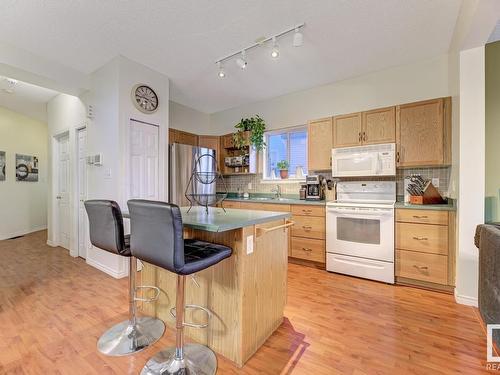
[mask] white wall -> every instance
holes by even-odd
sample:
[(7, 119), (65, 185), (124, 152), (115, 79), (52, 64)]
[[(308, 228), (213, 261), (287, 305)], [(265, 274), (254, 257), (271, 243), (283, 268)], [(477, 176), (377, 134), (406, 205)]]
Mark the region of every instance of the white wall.
[(447, 54), (433, 59), (409, 65), (401, 66), (318, 87), (215, 113), (210, 116), (212, 134), (223, 134), (232, 131), (235, 124), (243, 117), (258, 114), (264, 118), (269, 129), (305, 124), (309, 120), (329, 116), (366, 110), (374, 108), (438, 97), (447, 96), (449, 92), (448, 83), (448, 59)]
[(182, 130), (202, 135), (205, 134), (209, 134), (210, 130), (210, 115), (206, 113), (198, 111), (194, 109), (172, 101), (169, 102), (169, 126), (174, 129)]
[[(48, 134), (49, 162), (48, 193), (48, 238), (47, 243), (52, 246), (57, 246), (55, 219), (57, 206), (57, 202), (55, 198), (57, 194), (57, 186), (54, 180), (53, 165), (53, 153), (55, 142), (55, 137), (65, 133), (69, 133), (70, 149), (70, 165), (74, 166), (72, 176), (70, 180), (70, 217), (74, 218), (78, 211), (78, 208), (76, 204), (74, 191), (76, 187), (73, 181), (75, 181), (76, 165), (75, 155), (76, 143), (76, 129), (87, 126), (86, 110), (85, 105), (80, 98), (71, 95), (63, 94), (59, 94), (47, 103)], [(74, 219), (70, 231), (70, 255), (77, 256), (76, 228)]]
[[(167, 188), (167, 162), (169, 98), (169, 81), (167, 77), (144, 66), (122, 57), (117, 57), (99, 69), (91, 75), (91, 89), (85, 97), (85, 101), (93, 106), (95, 115), (89, 123), (87, 130), (87, 154), (103, 153), (103, 166), (98, 167), (90, 166), (88, 172), (88, 199), (109, 199), (117, 201), (123, 210), (127, 209), (127, 201), (129, 197), (129, 137), (130, 119), (145, 122), (159, 126), (160, 141), (159, 150), (159, 185), (160, 199), (165, 200), (168, 195)], [(93, 247), (87, 251), (87, 263), (117, 278), (127, 276), (128, 272), (128, 263), (127, 259)], [(133, 104), (131, 94), (133, 86), (139, 83), (146, 84), (152, 87), (158, 95), (159, 101), (159, 108), (154, 114), (145, 114), (137, 110)]]
[[(0, 151), (6, 151), (6, 181), (0, 181), (0, 240), (5, 239), (47, 228), (47, 199), (48, 154), (47, 135), (47, 124), (4, 108), (0, 106)], [(15, 175), (15, 153), (31, 155), (38, 157), (39, 163), (39, 182), (17, 182)]]
[(477, 306), (478, 290), (478, 251), (473, 242), (474, 233), (477, 225), (482, 223), (484, 219), (485, 163), (485, 69), (484, 46), (460, 52), (460, 154), (459, 161), (460, 169), (459, 182), (460, 186), (458, 204), (458, 220), (459, 242), (457, 258), (457, 279), (455, 295), (458, 302)]

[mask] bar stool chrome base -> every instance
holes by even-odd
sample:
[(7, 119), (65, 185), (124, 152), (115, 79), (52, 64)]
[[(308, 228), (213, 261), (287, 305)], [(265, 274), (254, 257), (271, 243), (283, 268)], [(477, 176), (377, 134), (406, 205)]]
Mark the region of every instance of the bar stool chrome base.
[(188, 344), (183, 346), (183, 359), (176, 358), (176, 348), (173, 347), (159, 352), (146, 363), (141, 372), (141, 375), (215, 375), (217, 367), (217, 360), (214, 352), (206, 346), (197, 344)]
[(165, 324), (161, 320), (150, 317), (138, 317), (134, 326), (129, 320), (117, 324), (105, 332), (99, 339), (97, 345), (98, 350), (105, 355), (114, 356), (123, 356), (138, 352), (148, 347), (161, 338), (165, 330)]

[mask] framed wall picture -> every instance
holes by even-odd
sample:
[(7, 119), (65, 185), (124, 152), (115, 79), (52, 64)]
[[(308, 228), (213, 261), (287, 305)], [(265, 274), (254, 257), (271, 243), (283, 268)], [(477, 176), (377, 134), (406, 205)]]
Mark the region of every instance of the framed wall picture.
[(36, 156), (20, 154), (16, 154), (16, 181), (37, 182), (38, 180), (38, 159)]
[(5, 181), (6, 177), (6, 155), (5, 151), (0, 151), (0, 181)]

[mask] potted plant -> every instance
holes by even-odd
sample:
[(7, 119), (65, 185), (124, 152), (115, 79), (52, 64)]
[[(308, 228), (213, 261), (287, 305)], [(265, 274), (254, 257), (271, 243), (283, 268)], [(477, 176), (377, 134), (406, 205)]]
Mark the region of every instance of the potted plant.
[(277, 163), (277, 167), (280, 171), (280, 175), (281, 179), (286, 179), (288, 178), (288, 174), (289, 162), (286, 160), (282, 160)]
[(264, 133), (266, 126), (265, 122), (260, 116), (256, 115), (255, 117), (245, 118), (247, 119), (241, 119), (239, 123), (235, 125), (237, 132), (233, 134), (233, 143), (236, 148), (242, 148), (249, 145), (255, 147), (256, 150), (259, 151), (265, 146), (264, 137)]

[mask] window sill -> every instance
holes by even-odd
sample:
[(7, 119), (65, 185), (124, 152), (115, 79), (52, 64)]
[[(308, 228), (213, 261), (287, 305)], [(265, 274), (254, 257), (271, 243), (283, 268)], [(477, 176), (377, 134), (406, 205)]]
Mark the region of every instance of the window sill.
[(298, 179), (291, 178), (287, 179), (261, 179), (260, 182), (262, 184), (291, 184), (293, 183), (304, 184), (306, 183), (305, 179)]

